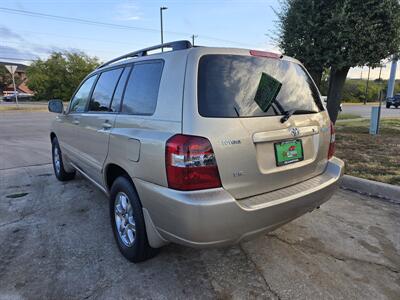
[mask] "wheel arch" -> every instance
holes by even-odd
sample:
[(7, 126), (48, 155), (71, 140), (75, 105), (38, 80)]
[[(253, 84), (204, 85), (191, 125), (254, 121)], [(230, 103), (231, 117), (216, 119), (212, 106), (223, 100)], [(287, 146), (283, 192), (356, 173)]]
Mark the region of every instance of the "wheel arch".
[(128, 172), (122, 167), (117, 164), (113, 163), (109, 163), (104, 169), (104, 180), (107, 190), (110, 191), (113, 183), (117, 178), (121, 176), (125, 176), (131, 183), (134, 189), (136, 190), (136, 188)]

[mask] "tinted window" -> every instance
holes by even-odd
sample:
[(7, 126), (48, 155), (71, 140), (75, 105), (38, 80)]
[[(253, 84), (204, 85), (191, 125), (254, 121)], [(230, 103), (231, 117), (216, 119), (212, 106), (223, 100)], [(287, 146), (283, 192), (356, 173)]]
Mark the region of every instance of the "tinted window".
[(198, 106), (199, 112), (202, 116), (211, 117), (248, 117), (257, 116), (280, 115), (289, 110), (298, 110), (298, 113), (311, 113), (318, 112), (323, 109), (317, 89), (303, 68), (298, 64), (283, 60), (233, 55), (206, 55), (200, 59), (198, 75)]
[(89, 78), (84, 82), (76, 93), (71, 101), (70, 108), (70, 112), (84, 112), (88, 101), (89, 95), (96, 78), (96, 76), (93, 76)]
[(126, 67), (123, 72), (118, 82), (118, 84), (116, 89), (114, 93), (114, 95), (111, 106), (111, 111), (116, 112), (118, 112), (119, 111), (123, 93), (125, 87), (126, 81), (128, 77), (131, 67)]
[(135, 64), (128, 80), (124, 96), (122, 108), (122, 112), (134, 114), (146, 115), (150, 115), (154, 113), (156, 107), (159, 88), (163, 65), (162, 61), (145, 63)]
[(119, 78), (123, 69), (119, 68), (120, 69), (115, 69), (101, 73), (101, 74), (97, 82), (93, 91), (91, 100), (89, 106), (89, 111), (98, 111), (105, 112), (109, 111), (110, 103), (112, 98)]

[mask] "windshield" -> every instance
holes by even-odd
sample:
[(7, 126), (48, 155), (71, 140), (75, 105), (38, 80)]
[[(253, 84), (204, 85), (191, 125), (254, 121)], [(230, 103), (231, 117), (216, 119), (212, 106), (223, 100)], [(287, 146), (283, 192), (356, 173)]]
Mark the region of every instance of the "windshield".
[(205, 55), (200, 60), (198, 74), (198, 107), (200, 115), (207, 117), (250, 117), (283, 115), (290, 110), (299, 113), (317, 113), (323, 109), (317, 89), (302, 66), (289, 61), (256, 57), (233, 55)]

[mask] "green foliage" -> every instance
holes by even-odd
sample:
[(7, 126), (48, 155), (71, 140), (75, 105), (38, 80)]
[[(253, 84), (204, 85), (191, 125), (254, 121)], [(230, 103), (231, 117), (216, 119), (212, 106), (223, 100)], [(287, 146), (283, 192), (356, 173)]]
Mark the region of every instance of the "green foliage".
[(311, 73), (322, 71), (327, 64), (328, 58), (325, 54), (329, 45), (329, 36), (326, 35), (327, 28), (323, 25), (330, 17), (335, 5), (335, 1), (320, 0), (322, 1), (306, 0), (284, 0), (281, 10), (278, 14), (278, 35), (277, 39), (279, 47), (283, 50), (286, 55), (294, 57), (301, 61)]
[(284, 0), (281, 11), (278, 15), (278, 45), (287, 55), (295, 57), (302, 61), (309, 70), (322, 70), (326, 67), (334, 67), (338, 69), (345, 67), (351, 67), (368, 65), (375, 66), (379, 64), (381, 60), (397, 52), (400, 48), (400, 5), (398, 0), (339, 0), (335, 1), (327, 0)]
[(55, 98), (65, 101), (69, 100), (73, 93), (85, 76), (98, 66), (99, 62), (96, 57), (92, 58), (81, 52), (55, 52), (46, 60), (37, 60), (27, 69), (28, 87), (35, 92), (35, 98), (39, 100)]
[[(342, 102), (360, 103), (364, 101), (367, 81), (359, 79), (347, 79), (344, 86), (342, 94)], [(370, 80), (368, 84), (367, 102), (375, 102), (379, 100), (379, 94), (381, 90), (385, 96), (386, 92), (387, 86), (387, 81), (378, 81)], [(328, 81), (322, 81), (321, 88), (321, 94), (326, 96)], [(395, 87), (395, 91), (400, 92), (400, 81), (396, 81)]]
[(327, 92), (328, 100), (327, 108), (331, 119), (335, 123), (342, 96), (342, 92), (348, 72), (351, 67), (367, 65), (373, 67), (378, 65), (382, 59), (399, 52), (400, 46), (400, 4), (398, 0), (339, 0), (335, 1), (329, 0), (285, 0), (282, 9), (278, 15), (279, 19), (278, 26), (278, 44), (287, 55), (295, 57), (302, 61), (309, 70), (316, 82), (320, 81), (324, 68), (330, 68), (329, 88)]

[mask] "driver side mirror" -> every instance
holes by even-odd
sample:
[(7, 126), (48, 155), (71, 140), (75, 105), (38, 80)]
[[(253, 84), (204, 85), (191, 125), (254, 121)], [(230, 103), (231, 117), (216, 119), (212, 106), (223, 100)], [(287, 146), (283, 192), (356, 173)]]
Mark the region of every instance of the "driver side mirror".
[(59, 114), (63, 113), (64, 109), (62, 100), (58, 99), (51, 99), (48, 103), (48, 109), (50, 112), (59, 113)]

